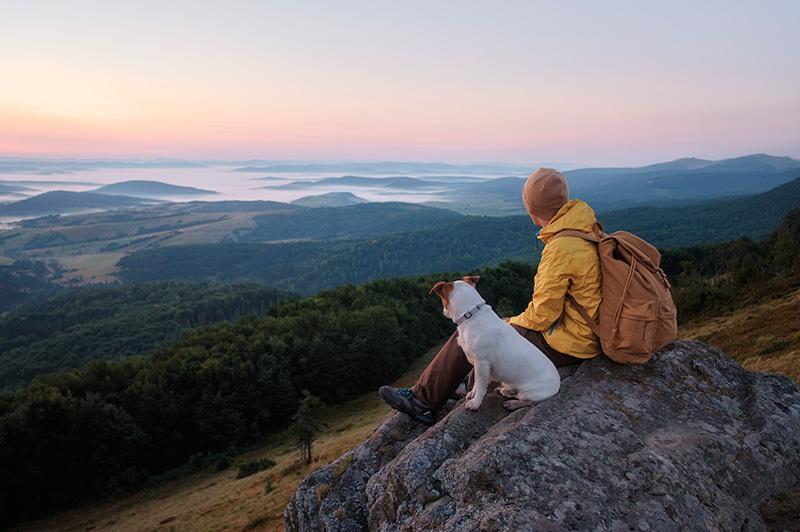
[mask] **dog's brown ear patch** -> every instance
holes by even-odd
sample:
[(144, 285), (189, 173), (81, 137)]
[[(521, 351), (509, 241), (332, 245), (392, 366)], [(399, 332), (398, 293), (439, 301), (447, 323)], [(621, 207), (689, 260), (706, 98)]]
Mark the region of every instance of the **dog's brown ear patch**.
[(431, 294), (435, 293), (441, 296), (443, 295), (448, 295), (453, 288), (453, 282), (443, 282), (441, 281), (434, 284), (430, 291), (430, 295)]
[(443, 306), (446, 308), (449, 300), (449, 295), (453, 288), (453, 282), (441, 282), (441, 281), (434, 284), (430, 291), (430, 295), (436, 293), (441, 298)]
[(472, 286), (475, 287), (479, 280), (480, 280), (480, 276), (475, 275), (477, 276), (466, 276), (462, 278), (463, 281)]

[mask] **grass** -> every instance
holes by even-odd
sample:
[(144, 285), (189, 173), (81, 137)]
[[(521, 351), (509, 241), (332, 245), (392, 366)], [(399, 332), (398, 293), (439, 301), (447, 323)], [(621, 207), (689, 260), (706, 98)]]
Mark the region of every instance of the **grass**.
[(681, 328), (680, 337), (700, 340), (718, 347), (750, 370), (787, 374), (800, 383), (800, 290), (796, 290), (779, 298), (768, 300), (759, 304), (748, 304), (724, 315), (689, 323)]
[[(207, 471), (197, 473), (121, 498), (65, 512), (26, 524), (14, 530), (60, 530), (64, 531), (109, 530), (119, 531), (150, 530), (282, 530), (284, 509), (302, 479), (314, 470), (328, 464), (364, 440), (391, 411), (374, 392), (327, 409), (325, 421), (327, 426), (314, 443), (312, 464), (303, 464), (289, 431), (274, 436), (263, 447), (231, 458), (232, 467), (221, 472)], [(398, 386), (411, 385), (435, 353), (435, 348), (416, 361), (408, 371), (393, 384)], [(274, 461), (276, 465), (237, 480), (237, 467), (264, 460)]]

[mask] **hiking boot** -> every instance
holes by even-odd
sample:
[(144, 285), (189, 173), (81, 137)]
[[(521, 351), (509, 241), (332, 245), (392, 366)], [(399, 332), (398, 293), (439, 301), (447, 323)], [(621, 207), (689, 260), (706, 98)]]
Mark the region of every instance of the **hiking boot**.
[(431, 426), (435, 422), (434, 413), (428, 406), (415, 396), (410, 388), (395, 388), (388, 386), (383, 386), (379, 389), (379, 393), (384, 401), (392, 408), (408, 415), (412, 418), (420, 422)]

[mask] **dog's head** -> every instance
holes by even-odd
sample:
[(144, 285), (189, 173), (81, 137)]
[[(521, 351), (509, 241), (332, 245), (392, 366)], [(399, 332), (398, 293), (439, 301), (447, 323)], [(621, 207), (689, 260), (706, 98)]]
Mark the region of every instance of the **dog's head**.
[(462, 314), (479, 303), (483, 301), (475, 287), (480, 278), (479, 276), (465, 276), (460, 280), (445, 282), (436, 282), (429, 293), (433, 294), (437, 294), (441, 299), (443, 307), (443, 314), (450, 319), (455, 319)]

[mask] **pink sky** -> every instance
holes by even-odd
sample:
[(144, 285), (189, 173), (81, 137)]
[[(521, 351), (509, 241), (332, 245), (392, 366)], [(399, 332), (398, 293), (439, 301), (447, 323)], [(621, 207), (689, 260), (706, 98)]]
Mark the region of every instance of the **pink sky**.
[(513, 162), (558, 161), (592, 164), (636, 164), (691, 155), (714, 158), (761, 152), (800, 157), (800, 56), (795, 33), (800, 21), (800, 3), (788, 1), (720, 2), (671, 2), (658, 6), (643, 2), (543, 2), (286, 2), (37, 2), (13, 1), (3, 7), (0, 32), (0, 155), (105, 157), (425, 159), (463, 162), (492, 160)]

